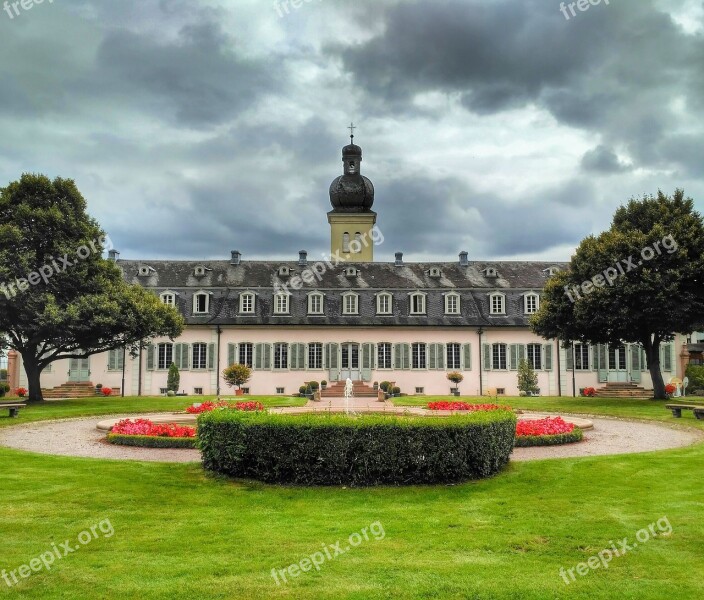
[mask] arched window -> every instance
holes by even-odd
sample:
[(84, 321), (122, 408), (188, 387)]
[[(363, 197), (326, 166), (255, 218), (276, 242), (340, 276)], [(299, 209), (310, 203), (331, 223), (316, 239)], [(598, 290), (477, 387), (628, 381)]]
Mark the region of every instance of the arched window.
[(533, 314), (537, 312), (539, 308), (539, 295), (535, 293), (529, 293), (524, 296), (524, 314)]
[(349, 232), (344, 232), (343, 234), (342, 247), (342, 251), (346, 253), (350, 252), (349, 251), (350, 243), (350, 236)]
[(505, 298), (504, 294), (500, 293), (491, 293), (490, 296), (490, 314), (494, 315), (505, 314)]

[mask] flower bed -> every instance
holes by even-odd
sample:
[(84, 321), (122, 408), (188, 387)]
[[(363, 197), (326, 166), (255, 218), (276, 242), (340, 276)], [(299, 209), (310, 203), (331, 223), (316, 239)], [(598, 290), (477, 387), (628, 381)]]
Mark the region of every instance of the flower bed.
[(264, 411), (264, 406), (259, 402), (250, 401), (246, 402), (235, 402), (221, 401), (217, 402), (211, 401), (206, 401), (197, 406), (193, 405), (186, 408), (186, 412), (190, 414), (200, 414), (206, 412), (210, 412), (218, 408), (231, 409), (241, 411)]
[(138, 419), (134, 421), (127, 419), (119, 422), (113, 427), (107, 437), (108, 442), (115, 444), (146, 447), (175, 448), (196, 448), (196, 428), (175, 424), (156, 424), (147, 419)]
[(351, 418), (346, 416), (321, 414), (289, 415), (270, 414), (265, 412), (212, 411), (201, 414), (198, 419), (199, 444), (205, 469), (237, 477), (257, 479), (265, 482), (304, 485), (346, 485), (361, 486), (381, 484), (399, 485), (464, 481), (490, 476), (498, 472), (507, 464), (514, 445), (516, 418), (511, 411), (476, 411), (466, 415), (451, 415), (446, 418), (367, 415)]
[(554, 445), (558, 445), (577, 442), (583, 440), (583, 432), (573, 424), (565, 422), (561, 417), (547, 417), (543, 419), (518, 421), (516, 428), (516, 436), (515, 447), (524, 447)]
[(472, 412), (481, 411), (508, 410), (513, 410), (509, 407), (496, 405), (497, 404), (471, 404), (464, 402), (439, 401), (428, 403), (427, 408), (431, 410), (462, 411), (468, 411)]

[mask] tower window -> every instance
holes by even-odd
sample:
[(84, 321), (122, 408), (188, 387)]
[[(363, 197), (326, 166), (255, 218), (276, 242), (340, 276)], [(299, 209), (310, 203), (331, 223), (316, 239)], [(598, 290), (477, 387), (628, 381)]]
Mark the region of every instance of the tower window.
[(355, 173), (356, 168), (355, 165), (354, 161), (349, 161), (348, 164), (348, 170), (351, 174)]
[(343, 235), (342, 251), (346, 253), (349, 253), (350, 245), (350, 236), (349, 232), (344, 232)]

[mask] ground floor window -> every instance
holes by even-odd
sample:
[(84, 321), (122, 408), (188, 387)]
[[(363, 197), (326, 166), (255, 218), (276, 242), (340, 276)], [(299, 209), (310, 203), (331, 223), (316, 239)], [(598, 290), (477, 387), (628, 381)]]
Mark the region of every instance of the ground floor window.
[(589, 370), (589, 344), (578, 343), (574, 345), (574, 362), (575, 370)]
[(274, 346), (274, 369), (278, 369), (282, 370), (288, 368), (288, 343), (275, 343)]
[(612, 370), (626, 370), (626, 355), (624, 346), (617, 346), (609, 345), (608, 357), (609, 369)]
[(427, 369), (427, 347), (425, 343), (412, 343), (412, 369)]
[(253, 343), (240, 343), (239, 348), (239, 364), (245, 365), (251, 368), (253, 367)]
[(507, 362), (506, 358), (507, 354), (506, 344), (501, 343), (497, 343), (492, 345), (492, 368), (495, 370), (507, 370)]
[(160, 343), (158, 346), (158, 358), (157, 369), (168, 369), (173, 361), (173, 344), (169, 343)]
[(201, 387), (197, 387), (195, 388), (194, 389), (194, 394), (197, 395), (203, 395), (203, 388)]
[(379, 343), (377, 347), (377, 369), (392, 369), (391, 343)]
[(207, 368), (207, 344), (203, 343), (194, 343), (192, 346), (192, 368), (195, 369), (203, 369), (203, 370)]
[(322, 343), (316, 343), (310, 343), (308, 346), (308, 369), (323, 369), (323, 347)]
[(527, 344), (527, 359), (529, 364), (533, 370), (540, 370), (542, 367), (542, 346), (539, 344)]
[(446, 347), (446, 355), (447, 369), (460, 369), (461, 367), (460, 357), (461, 345), (458, 343), (448, 343)]
[(283, 387), (277, 387), (276, 389), (276, 393), (279, 394), (284, 394), (285, 392)]

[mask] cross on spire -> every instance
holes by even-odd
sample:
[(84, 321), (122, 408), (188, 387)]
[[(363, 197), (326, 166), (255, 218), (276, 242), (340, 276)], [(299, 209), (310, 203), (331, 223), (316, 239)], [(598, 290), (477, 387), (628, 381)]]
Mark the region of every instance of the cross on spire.
[(353, 123), (352, 121), (350, 125), (348, 128), (349, 130), (350, 128), (350, 135), (351, 143), (353, 143), (354, 135), (354, 131), (356, 128)]

